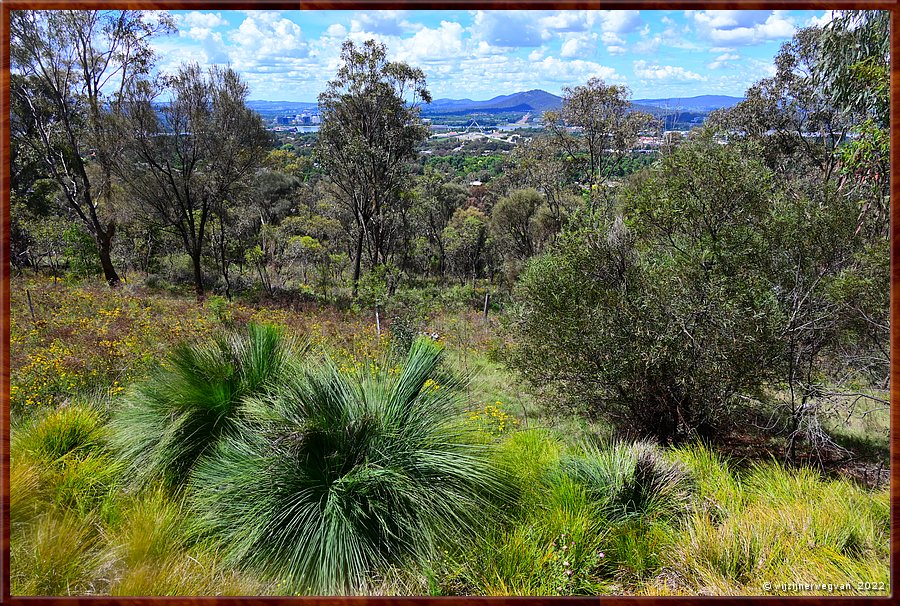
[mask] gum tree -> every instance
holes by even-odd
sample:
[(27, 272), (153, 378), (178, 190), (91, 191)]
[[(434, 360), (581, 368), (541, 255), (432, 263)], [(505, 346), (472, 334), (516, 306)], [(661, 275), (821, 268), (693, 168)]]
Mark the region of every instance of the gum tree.
[(112, 287), (120, 281), (111, 259), (112, 244), (117, 228), (115, 196), (112, 181), (112, 161), (116, 154), (116, 138), (110, 136), (108, 117), (120, 110), (123, 90), (150, 71), (154, 57), (149, 41), (152, 36), (174, 31), (173, 21), (164, 13), (151, 15), (143, 11), (22, 11), (10, 11), (11, 107), (11, 136), (21, 148), (29, 150), (49, 176), (59, 184), (61, 196), (70, 212), (84, 225), (95, 241), (105, 278)]
[(414, 158), (417, 145), (428, 136), (428, 129), (419, 120), (419, 103), (432, 101), (422, 70), (401, 62), (388, 62), (386, 46), (369, 39), (360, 48), (351, 41), (344, 42), (341, 54), (343, 64), (318, 100), (323, 119), (317, 142), (317, 158), (327, 177), (339, 193), (339, 201), (353, 217), (356, 232), (353, 277), (353, 295), (357, 295), (364, 245), (373, 266), (387, 262), (394, 235), (392, 212), (401, 200), (401, 194), (407, 182), (407, 162)]

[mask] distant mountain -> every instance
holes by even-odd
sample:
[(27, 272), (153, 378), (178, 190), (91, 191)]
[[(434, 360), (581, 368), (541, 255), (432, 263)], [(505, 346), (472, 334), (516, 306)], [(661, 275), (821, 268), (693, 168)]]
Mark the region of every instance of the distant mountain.
[(423, 106), (423, 114), (428, 115), (451, 114), (460, 114), (476, 112), (496, 113), (509, 111), (514, 112), (533, 112), (538, 113), (548, 110), (561, 108), (562, 98), (542, 90), (531, 90), (507, 95), (501, 95), (488, 100), (480, 101), (474, 101), (470, 99), (436, 99), (430, 104)]
[(744, 98), (721, 95), (702, 95), (693, 97), (676, 97), (660, 99), (636, 99), (632, 101), (633, 105), (638, 106), (648, 106), (660, 108), (667, 108), (671, 110), (688, 110), (706, 112), (723, 108), (732, 107), (744, 99)]
[[(475, 113), (498, 113), (513, 112), (530, 113), (538, 115), (548, 110), (556, 110), (562, 107), (562, 98), (542, 90), (537, 89), (505, 95), (500, 95), (487, 100), (458, 99), (440, 98), (422, 106), (422, 113), (427, 116), (456, 115)], [(674, 112), (707, 113), (716, 109), (734, 106), (743, 98), (720, 95), (702, 95), (688, 98), (682, 97), (651, 99), (636, 99), (632, 101), (632, 109), (662, 116)], [(295, 113), (317, 109), (317, 102), (250, 100), (247, 105), (252, 109), (262, 114)]]

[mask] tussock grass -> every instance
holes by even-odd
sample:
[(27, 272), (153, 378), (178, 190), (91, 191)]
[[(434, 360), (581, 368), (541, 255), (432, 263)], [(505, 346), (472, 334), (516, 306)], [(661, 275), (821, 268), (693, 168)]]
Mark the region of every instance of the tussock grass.
[(12, 595), (82, 595), (96, 592), (93, 573), (99, 562), (98, 544), (99, 536), (95, 519), (82, 517), (74, 513), (51, 509), (10, 538), (10, 578)]
[[(15, 595), (250, 595), (310, 593), (529, 595), (643, 594), (810, 595), (786, 590), (762, 591), (764, 582), (889, 582), (889, 494), (770, 462), (743, 468), (706, 446), (692, 445), (663, 450), (651, 445), (605, 442), (605, 426), (574, 417), (546, 416), (539, 398), (476, 347), (449, 351), (451, 371), (481, 374), (477, 383), (466, 384), (434, 362), (434, 352), (406, 363), (371, 364), (385, 341), (376, 339), (370, 317), (326, 310), (297, 314), (279, 309), (277, 321), (321, 345), (352, 371), (311, 360), (308, 368), (297, 367), (290, 340), (259, 326), (195, 346), (183, 346), (147, 384), (123, 390), (113, 379), (128, 382), (144, 374), (177, 338), (195, 341), (210, 328), (193, 304), (111, 293), (99, 284), (90, 297), (70, 295), (50, 314), (63, 286), (36, 296), (37, 311), (53, 321), (37, 327), (17, 320), (11, 355), (16, 386), (10, 473), (12, 590)], [(879, 456), (886, 450), (887, 413), (872, 413), (834, 431), (841, 444)], [(521, 423), (488, 435), (459, 414), (500, 400), (504, 412), (521, 415)], [(452, 343), (486, 342), (491, 330), (475, 312), (451, 327), (449, 314), (437, 330)], [(235, 305), (236, 325), (272, 313)], [(104, 410), (115, 410), (111, 428)]]
[(45, 415), (30, 421), (14, 429), (12, 438), (15, 452), (22, 454), (26, 454), (45, 464), (50, 465), (69, 455), (77, 458), (99, 447), (102, 437), (102, 418), (98, 411), (88, 406), (80, 405), (71, 405), (52, 410)]
[(11, 462), (11, 491), (20, 501), (23, 515), (37, 503), (52, 504), (85, 514), (110, 497), (120, 477), (122, 465), (107, 452), (105, 442), (105, 429), (101, 413), (87, 405), (68, 405), (48, 412), (45, 416), (35, 418), (19, 424), (12, 431), (12, 451), (16, 453)]
[[(887, 579), (889, 516), (886, 493), (872, 494), (846, 481), (825, 481), (814, 470), (788, 468), (776, 462), (752, 466), (736, 484), (733, 477), (710, 469), (699, 484), (702, 495), (739, 493), (740, 498), (728, 505), (709, 507), (696, 511), (679, 531), (666, 565), (681, 580), (683, 593), (740, 594), (765, 594), (763, 583), (817, 582), (852, 583)], [(680, 453), (683, 459), (710, 460), (702, 451)]]
[(563, 476), (557, 476), (540, 485), (543, 495), (539, 500), (533, 494), (528, 500), (533, 507), (521, 506), (520, 516), (511, 524), (499, 519), (494, 520), (490, 531), (460, 553), (455, 563), (457, 589), (469, 593), (493, 596), (522, 595), (540, 596), (557, 595), (588, 595), (600, 591), (593, 572), (600, 563), (600, 555), (606, 532), (606, 523), (582, 486)]
[(618, 442), (605, 447), (586, 444), (578, 455), (565, 457), (561, 463), (561, 472), (580, 482), (599, 505), (608, 520), (617, 521), (632, 517), (652, 518), (678, 515), (685, 510), (691, 493), (690, 478), (685, 468), (678, 461), (669, 461), (659, 447), (647, 442), (624, 443)]
[(48, 503), (43, 487), (42, 472), (41, 466), (32, 459), (20, 455), (10, 460), (10, 523), (12, 531), (19, 525), (28, 523), (41, 511), (47, 507)]
[(182, 496), (172, 497), (163, 485), (156, 485), (130, 498), (122, 506), (122, 514), (117, 523), (108, 527), (104, 537), (103, 561), (97, 575), (109, 579), (108, 594), (115, 596), (236, 595), (255, 595), (269, 590), (257, 580), (221, 564), (220, 556), (209, 542), (197, 542), (188, 529), (191, 512), (185, 507)]

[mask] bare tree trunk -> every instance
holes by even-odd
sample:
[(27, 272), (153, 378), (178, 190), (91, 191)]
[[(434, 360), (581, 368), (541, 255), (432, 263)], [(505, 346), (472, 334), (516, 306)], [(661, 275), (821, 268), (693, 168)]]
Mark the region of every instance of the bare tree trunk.
[(203, 280), (201, 265), (201, 260), (199, 251), (191, 255), (193, 265), (195, 288), (197, 300), (199, 302), (203, 301), (205, 293), (204, 291)]
[(363, 233), (361, 229), (357, 239), (356, 252), (354, 262), (354, 268), (352, 294), (353, 298), (356, 298), (358, 294), (358, 290), (361, 268), (361, 259), (363, 243)]
[(111, 224), (105, 232), (99, 232), (96, 238), (101, 266), (103, 270), (105, 279), (110, 287), (115, 287), (120, 284), (120, 279), (112, 263), (111, 257), (112, 237), (115, 227)]

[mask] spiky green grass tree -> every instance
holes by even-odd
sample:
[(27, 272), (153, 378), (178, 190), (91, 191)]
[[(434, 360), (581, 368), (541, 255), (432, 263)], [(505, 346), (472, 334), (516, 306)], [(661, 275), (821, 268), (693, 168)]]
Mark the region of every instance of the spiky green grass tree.
[(678, 462), (668, 460), (661, 449), (653, 443), (639, 441), (634, 443), (616, 442), (603, 449), (591, 444), (583, 445), (583, 453), (579, 456), (565, 456), (561, 462), (561, 471), (585, 486), (591, 496), (597, 500), (607, 518), (616, 521), (629, 517), (651, 517), (659, 515), (667, 517), (684, 513), (691, 496), (692, 481), (686, 468)]
[(456, 540), (476, 533), (512, 498), (512, 490), (502, 470), (491, 462), (485, 444), (477, 444), (461, 420), (460, 381), (434, 382), (443, 356), (442, 348), (426, 339), (414, 343), (400, 372), (363, 370), (343, 373), (327, 358), (303, 375), (290, 377), (278, 390), (247, 402), (246, 410), (252, 424), (263, 428), (229, 436), (216, 446), (215, 453), (198, 464), (190, 482), (196, 506), (202, 513), (201, 527), (221, 540), (229, 561), (267, 573), (280, 580), (285, 592), (308, 594), (358, 594), (379, 591), (379, 574), (395, 566), (415, 570)]
[(114, 413), (111, 423), (111, 441), (123, 459), (129, 462), (128, 475), (137, 487), (159, 480), (176, 487), (184, 483), (197, 460), (220, 438), (235, 429), (242, 402), (250, 396), (258, 395), (290, 373), (297, 348), (274, 326), (249, 324), (244, 331), (231, 333), (200, 344), (183, 344), (175, 348), (169, 358), (149, 380), (140, 384), (127, 395), (121, 408)]

